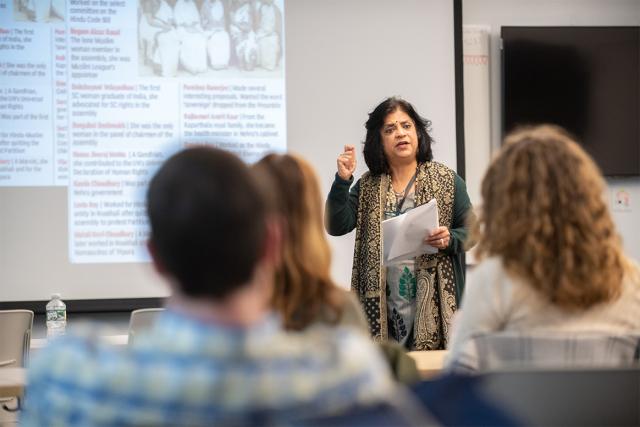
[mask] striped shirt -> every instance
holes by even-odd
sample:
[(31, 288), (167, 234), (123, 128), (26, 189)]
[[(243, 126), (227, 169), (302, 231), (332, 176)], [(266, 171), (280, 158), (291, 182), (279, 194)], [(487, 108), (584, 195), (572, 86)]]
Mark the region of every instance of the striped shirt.
[(384, 401), (394, 390), (387, 365), (367, 337), (347, 328), (313, 327), (302, 333), (284, 333), (276, 316), (267, 317), (262, 323), (247, 329), (202, 322), (174, 311), (166, 310), (149, 334), (136, 336), (135, 344), (123, 350), (100, 344), (95, 329), (79, 331), (54, 341), (34, 358), (29, 369), (25, 404), (21, 422), (23, 426), (63, 425), (68, 426), (113, 425), (242, 425), (286, 423), (301, 419), (340, 413), (354, 406)]

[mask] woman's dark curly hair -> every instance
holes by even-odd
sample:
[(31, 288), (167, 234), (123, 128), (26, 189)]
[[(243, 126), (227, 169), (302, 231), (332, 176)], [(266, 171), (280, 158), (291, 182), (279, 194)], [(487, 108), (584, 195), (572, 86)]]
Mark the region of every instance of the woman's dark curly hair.
[(418, 163), (431, 161), (433, 157), (431, 145), (434, 141), (430, 134), (431, 122), (419, 115), (411, 104), (405, 100), (397, 97), (391, 97), (386, 99), (381, 103), (369, 114), (369, 118), (365, 124), (367, 131), (363, 152), (366, 163), (371, 174), (375, 175), (379, 175), (383, 173), (389, 173), (389, 166), (383, 148), (381, 133), (385, 117), (389, 114), (399, 109), (409, 115), (415, 125), (418, 138), (418, 148), (416, 156)]

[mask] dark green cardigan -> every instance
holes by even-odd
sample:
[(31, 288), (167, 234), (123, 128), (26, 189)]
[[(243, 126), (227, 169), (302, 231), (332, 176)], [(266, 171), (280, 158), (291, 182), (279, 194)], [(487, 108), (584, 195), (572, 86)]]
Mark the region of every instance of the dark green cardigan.
[[(354, 178), (345, 181), (336, 174), (335, 178), (328, 196), (325, 207), (325, 225), (328, 233), (333, 236), (340, 236), (351, 232), (356, 226), (360, 184), (360, 179), (351, 188)], [(465, 267), (463, 263), (464, 243), (468, 234), (465, 221), (468, 214), (472, 212), (472, 207), (468, 196), (465, 182), (458, 175), (454, 173), (454, 183), (455, 189), (452, 226), (450, 230), (451, 237), (448, 247), (442, 251), (451, 257), (454, 270), (457, 301), (459, 306), (463, 294), (465, 278)]]

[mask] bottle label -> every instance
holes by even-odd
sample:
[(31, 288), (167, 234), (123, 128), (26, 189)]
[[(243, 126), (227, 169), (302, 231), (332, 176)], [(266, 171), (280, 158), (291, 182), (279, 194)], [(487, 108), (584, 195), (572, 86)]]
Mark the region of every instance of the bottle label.
[(47, 321), (60, 321), (65, 320), (66, 322), (66, 310), (62, 309), (57, 309), (55, 310), (48, 310), (46, 314)]

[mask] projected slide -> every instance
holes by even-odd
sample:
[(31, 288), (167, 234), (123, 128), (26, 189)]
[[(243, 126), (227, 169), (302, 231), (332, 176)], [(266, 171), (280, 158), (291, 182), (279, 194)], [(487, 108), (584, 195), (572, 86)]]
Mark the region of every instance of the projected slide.
[(188, 145), (208, 143), (236, 153), (251, 163), (267, 152), (286, 150), (286, 126), (284, 36), (284, 0), (0, 0), (0, 187), (67, 186), (69, 259), (73, 263), (143, 262), (148, 256), (144, 247), (148, 231), (144, 207), (144, 193), (152, 173), (169, 155)]

